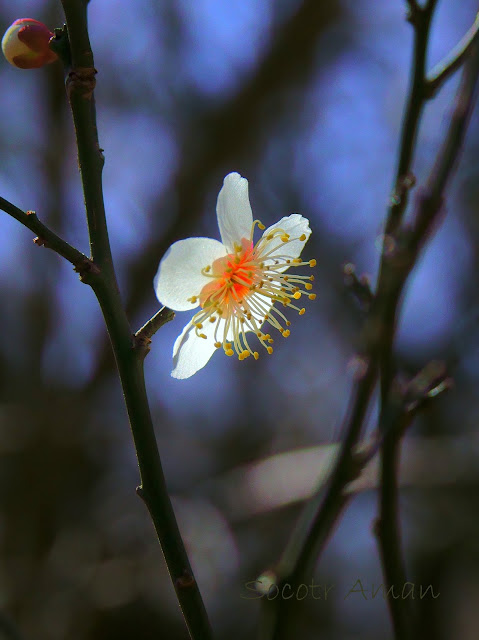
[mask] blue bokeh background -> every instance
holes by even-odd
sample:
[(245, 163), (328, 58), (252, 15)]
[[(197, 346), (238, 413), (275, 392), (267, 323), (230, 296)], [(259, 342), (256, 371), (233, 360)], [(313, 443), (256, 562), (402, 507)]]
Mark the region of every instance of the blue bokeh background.
[[(353, 261), (359, 273), (377, 274), (381, 233), (395, 168), (412, 52), (412, 33), (402, 0), (338, 0), (311, 10), (312, 2), (259, 0), (91, 1), (89, 8), (90, 35), (98, 71), (96, 97), (100, 143), (105, 152), (104, 189), (110, 235), (121, 288), (135, 330), (159, 309), (152, 283), (160, 258), (171, 242), (189, 236), (219, 237), (215, 213), (216, 198), (225, 174), (236, 169), (249, 180), (253, 211), (267, 226), (294, 211), (309, 217), (313, 233), (303, 255), (317, 258), (316, 299), (292, 325), (289, 340), (276, 341), (273, 356), (239, 362), (216, 353), (206, 368), (185, 382), (170, 378), (172, 344), (189, 318), (181, 313), (156, 335), (145, 366), (165, 472), (218, 637), (253, 637), (259, 605), (243, 598), (243, 585), (277, 560), (295, 520), (305, 487), (292, 490), (281, 508), (265, 500), (257, 511), (250, 495), (237, 513), (239, 489), (256, 463), (276, 454), (336, 442), (353, 380), (362, 314), (343, 286), (342, 265)], [(16, 620), (27, 638), (93, 638), (152, 637), (162, 627), (172, 639), (186, 637), (147, 514), (133, 493), (138, 480), (135, 455), (101, 316), (92, 292), (80, 284), (68, 263), (31, 243), (31, 234), (5, 214), (0, 216), (0, 453), (3, 457), (0, 523), (0, 608)], [(477, 285), (478, 240), (477, 209), (478, 114), (474, 114), (459, 167), (448, 192), (445, 217), (413, 273), (404, 300), (396, 344), (398, 363), (412, 374), (433, 357), (450, 363), (457, 387), (416, 423), (411, 437), (476, 439), (478, 410)], [(20, 71), (0, 60), (0, 195), (25, 210), (32, 209), (72, 244), (89, 252), (74, 137), (59, 63), (35, 72)], [(479, 622), (466, 605), (479, 588), (475, 564), (469, 562), (479, 522), (471, 516), (477, 476), (458, 482), (453, 474), (437, 489), (432, 470), (425, 466), (423, 489), (408, 488), (403, 497), (404, 536), (412, 575), (448, 587), (451, 621), (446, 627), (440, 605), (424, 610), (446, 639), (462, 624), (477, 633)], [(382, 582), (371, 523), (375, 515), (375, 494), (368, 490), (353, 502), (316, 571), (317, 582), (334, 582), (337, 595), (327, 602), (307, 601), (298, 631), (305, 638), (387, 638), (391, 635), (385, 602), (343, 597), (358, 578), (369, 584)], [(454, 76), (426, 108), (413, 167), (419, 184), (426, 179), (451, 114), (458, 76)], [(438, 2), (427, 61), (430, 69), (446, 55), (472, 24), (477, 6), (472, 0)], [(0, 16), (4, 30), (17, 17), (35, 17), (54, 27), (63, 24), (60, 2), (0, 1)], [(291, 47), (280, 40), (303, 12), (315, 18), (298, 29)], [(276, 468), (272, 482), (293, 486), (294, 468)], [(436, 538), (437, 526), (446, 519), (440, 542)]]

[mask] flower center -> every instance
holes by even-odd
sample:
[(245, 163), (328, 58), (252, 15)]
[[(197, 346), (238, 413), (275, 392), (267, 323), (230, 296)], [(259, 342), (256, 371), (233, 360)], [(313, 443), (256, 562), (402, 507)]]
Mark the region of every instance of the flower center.
[(202, 289), (199, 295), (189, 299), (193, 303), (200, 302), (201, 310), (191, 319), (198, 337), (208, 339), (203, 331), (203, 324), (207, 321), (214, 324), (213, 340), (216, 348), (222, 347), (228, 356), (237, 354), (240, 360), (252, 355), (257, 359), (260, 355), (250, 347), (246, 334), (253, 331), (264, 348), (271, 354), (273, 340), (269, 333), (261, 332), (261, 326), (266, 322), (287, 338), (290, 334), (288, 327), (292, 324), (274, 304), (278, 303), (295, 310), (302, 316), (306, 310), (293, 304), (304, 294), (313, 301), (317, 295), (310, 293), (314, 276), (284, 274), (292, 266), (315, 266), (316, 260), (303, 262), (300, 258), (291, 258), (283, 247), (295, 241), (306, 242), (306, 234), (293, 238), (281, 228), (275, 228), (253, 245), (253, 234), (255, 226), (264, 229), (260, 221), (254, 221), (249, 239), (243, 238), (240, 245), (235, 245), (233, 253), (218, 259), (203, 269), (201, 273), (212, 279)]

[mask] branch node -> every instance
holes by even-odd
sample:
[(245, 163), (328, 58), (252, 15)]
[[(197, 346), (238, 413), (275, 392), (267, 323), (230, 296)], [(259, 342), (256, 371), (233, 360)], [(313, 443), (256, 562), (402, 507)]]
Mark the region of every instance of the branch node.
[(74, 267), (74, 271), (78, 273), (80, 277), (80, 281), (88, 284), (88, 280), (90, 279), (90, 276), (98, 276), (101, 272), (98, 266), (91, 260), (85, 257), (81, 262), (77, 263)]
[(404, 198), (408, 193), (416, 184), (416, 178), (412, 172), (408, 172), (403, 176), (399, 177), (396, 184), (394, 189), (390, 197), (390, 206), (393, 207), (401, 205)]
[(435, 397), (452, 388), (453, 384), (452, 378), (448, 376), (446, 366), (443, 361), (437, 361), (433, 360), (426, 365), (408, 384), (404, 394), (404, 410), (409, 413), (418, 409), (427, 401)]
[(95, 88), (96, 82), (95, 76), (98, 71), (93, 67), (77, 67), (69, 72), (66, 81), (66, 89), (69, 99), (73, 91), (77, 91), (87, 100), (91, 99)]
[(49, 246), (43, 237), (39, 236), (33, 239), (34, 244), (35, 244), (40, 247), (43, 246), (46, 248), (49, 248)]
[(366, 375), (368, 373), (370, 364), (370, 358), (365, 355), (360, 354), (356, 354), (348, 361), (347, 369), (351, 372), (354, 379), (357, 382), (361, 381)]
[(413, 27), (417, 29), (420, 23), (420, 18), (423, 12), (422, 7), (418, 4), (416, 0), (407, 0), (406, 21), (410, 23)]
[(184, 568), (182, 575), (178, 577), (175, 581), (175, 587), (179, 590), (188, 589), (195, 586), (196, 582), (194, 577), (190, 571)]
[(136, 350), (140, 354), (142, 358), (145, 358), (151, 350), (150, 346), (153, 341), (148, 336), (137, 333), (132, 336), (132, 349)]
[(348, 288), (359, 304), (363, 311), (368, 311), (373, 301), (374, 296), (371, 289), (369, 276), (363, 273), (358, 279), (355, 266), (353, 263), (348, 263), (343, 266), (344, 284)]

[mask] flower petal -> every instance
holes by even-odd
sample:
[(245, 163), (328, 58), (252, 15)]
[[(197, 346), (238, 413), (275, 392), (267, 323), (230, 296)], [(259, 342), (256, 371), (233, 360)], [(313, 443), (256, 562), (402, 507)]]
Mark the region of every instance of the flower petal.
[[(280, 255), (289, 259), (294, 259), (299, 257), (311, 233), (308, 219), (299, 214), (291, 214), (290, 216), (284, 217), (275, 224), (264, 231), (263, 236), (264, 237), (278, 229), (282, 230), (292, 238), (287, 242), (283, 242), (279, 235), (267, 243), (266, 251), (270, 254), (266, 260), (266, 264), (271, 263), (275, 257)], [(289, 266), (277, 270), (278, 272), (285, 271)], [(304, 235), (304, 240), (298, 239)]]
[(234, 243), (241, 244), (242, 238), (249, 238), (253, 221), (253, 217), (248, 194), (248, 181), (237, 173), (230, 173), (225, 177), (223, 186), (219, 193), (217, 203), (217, 218), (222, 241), (227, 248), (229, 253), (234, 252)]
[(213, 354), (217, 350), (214, 344), (214, 335), (216, 324), (207, 322), (201, 331), (208, 337), (206, 339), (198, 337), (195, 332), (195, 327), (189, 322), (185, 327), (180, 335), (176, 340), (173, 349), (173, 359), (174, 367), (171, 374), (173, 378), (182, 379), (189, 378), (206, 365)]
[(201, 270), (217, 259), (226, 255), (225, 247), (219, 241), (208, 238), (189, 238), (175, 243), (168, 249), (161, 261), (154, 282), (155, 292), (160, 302), (175, 311), (183, 311), (195, 308), (199, 304), (189, 302), (188, 298), (198, 296), (203, 286), (210, 282), (210, 278), (202, 274)]

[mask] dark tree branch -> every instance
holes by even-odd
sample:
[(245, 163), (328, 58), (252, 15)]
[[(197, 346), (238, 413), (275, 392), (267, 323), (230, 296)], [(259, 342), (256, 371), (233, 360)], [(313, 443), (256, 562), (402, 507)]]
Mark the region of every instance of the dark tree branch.
[[(479, 75), (479, 44), (475, 43), (465, 64), (462, 80), (456, 96), (456, 104), (445, 140), (437, 156), (434, 166), (423, 190), (418, 195), (411, 225), (404, 230), (396, 256), (390, 256), (391, 261), (395, 263), (399, 279), (404, 282), (417, 260), (420, 250), (429, 237), (441, 214), (445, 188), (452, 175), (462, 148), (465, 134), (475, 100)], [(378, 522), (376, 527), (385, 580), (387, 588), (404, 584), (406, 577), (401, 548), (399, 515), (398, 510), (398, 469), (401, 434), (391, 431), (388, 427), (394, 413), (394, 405), (390, 396), (382, 398), (381, 419), (382, 428), (391, 435), (386, 435), (382, 451)], [(401, 599), (388, 598), (396, 640), (409, 639), (411, 631), (411, 615), (409, 603)], [(384, 388), (389, 391), (391, 382), (387, 379)], [(388, 341), (392, 342), (392, 335)]]
[(63, 32), (63, 42), (68, 42), (71, 55), (61, 56), (66, 65), (66, 87), (74, 121), (92, 257), (99, 273), (91, 284), (100, 305), (111, 342), (120, 378), (138, 462), (141, 480), (139, 494), (147, 507), (154, 525), (187, 627), (193, 640), (207, 640), (213, 636), (199, 588), (194, 576), (178, 526), (167, 488), (157, 444), (145, 384), (143, 363), (145, 352), (137, 346), (119, 293), (109, 240), (104, 206), (102, 182), (103, 157), (98, 140), (94, 94), (96, 72), (89, 38), (87, 22), (87, 7), (83, 0), (62, 0), (67, 25), (68, 37)]
[[(448, 158), (440, 154), (431, 175), (437, 177), (428, 181), (426, 191), (430, 194), (417, 200), (423, 203), (414, 218), (414, 231), (402, 226), (402, 217), (407, 205), (407, 193), (414, 183), (410, 170), (419, 122), (425, 102), (425, 62), (430, 23), (436, 2), (432, 0), (422, 8), (415, 3), (410, 3), (412, 22), (415, 28), (415, 53), (413, 61), (411, 84), (401, 138), (399, 159), (394, 192), (387, 218), (380, 270), (375, 295), (363, 334), (364, 350), (363, 369), (354, 390), (351, 409), (344, 423), (341, 450), (325, 492), (316, 493), (306, 507), (278, 566), (267, 573), (273, 576), (279, 588), (286, 583), (295, 585), (323, 548), (345, 506), (344, 488), (354, 473), (352, 448), (357, 444), (379, 371), (381, 375), (381, 424), (385, 427), (400, 421), (391, 411), (388, 403), (393, 376), (392, 363), (392, 347), (401, 295), (408, 277), (438, 217), (444, 185), (457, 158), (459, 130), (463, 136), (467, 118), (455, 119), (454, 145), (448, 135), (445, 145), (448, 150)], [(286, 601), (265, 601), (260, 637), (264, 640), (283, 637), (289, 607)], [(393, 434), (384, 439), (383, 452), (387, 453), (383, 459), (388, 477), (382, 476), (387, 488), (394, 487), (397, 459), (396, 444), (400, 439), (401, 429), (389, 428), (388, 433)], [(391, 530), (398, 532), (394, 496), (391, 503)], [(396, 575), (405, 576), (399, 550), (395, 566)], [(464, 98), (465, 88), (459, 103), (470, 109), (472, 102)], [(471, 79), (466, 83), (472, 93)]]
[(479, 23), (479, 14), (477, 14), (473, 24), (461, 40), (445, 59), (438, 63), (432, 70), (427, 81), (428, 98), (433, 97), (439, 89), (446, 81), (453, 74), (460, 68), (467, 57), (471, 48), (478, 39)]

